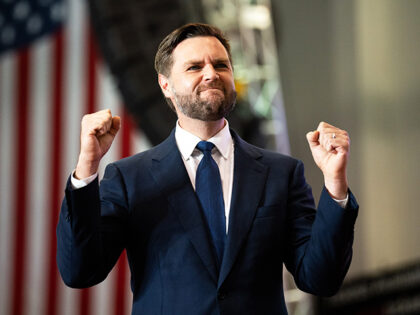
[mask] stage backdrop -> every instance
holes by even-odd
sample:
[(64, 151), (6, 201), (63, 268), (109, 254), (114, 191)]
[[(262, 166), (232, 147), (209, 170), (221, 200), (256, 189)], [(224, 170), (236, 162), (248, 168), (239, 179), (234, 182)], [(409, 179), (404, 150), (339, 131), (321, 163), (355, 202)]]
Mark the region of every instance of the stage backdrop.
[(78, 0), (67, 1), (3, 1), (0, 13), (0, 41), (3, 45), (0, 57), (0, 315), (38, 315), (129, 314), (131, 310), (131, 293), (129, 287), (129, 273), (124, 252), (115, 268), (103, 283), (91, 289), (76, 290), (65, 287), (60, 278), (56, 264), (56, 225), (66, 180), (78, 160), (80, 121), (84, 114), (107, 108), (122, 117), (122, 127), (110, 151), (104, 159), (102, 166), (112, 161), (146, 149), (149, 144), (142, 134), (136, 131), (124, 109), (112, 80), (97, 51), (91, 32), (84, 1)]

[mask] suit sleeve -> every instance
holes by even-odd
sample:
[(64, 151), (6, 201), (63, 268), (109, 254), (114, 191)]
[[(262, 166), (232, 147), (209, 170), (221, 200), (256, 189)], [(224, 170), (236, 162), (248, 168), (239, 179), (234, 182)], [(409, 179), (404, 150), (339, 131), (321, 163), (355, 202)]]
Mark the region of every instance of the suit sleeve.
[(85, 187), (74, 190), (71, 185), (70, 178), (68, 180), (57, 227), (57, 264), (62, 278), (66, 285), (76, 288), (83, 288), (92, 286), (104, 280), (118, 259), (125, 245), (125, 239), (124, 228), (127, 216), (127, 206), (125, 186), (118, 169), (111, 163), (106, 169), (104, 178), (99, 189), (98, 178)]
[(289, 225), (288, 235), (289, 239), (285, 263), (287, 268), (293, 275), (298, 288), (309, 293), (324, 296), (330, 296), (336, 293), (340, 287), (348, 270), (352, 256), (352, 248), (354, 233), (354, 226), (358, 211), (358, 205), (353, 195), (349, 190), (349, 199), (346, 209), (342, 207), (330, 197), (324, 186), (317, 210), (315, 212), (311, 189), (305, 180), (303, 164), (299, 161), (290, 180), (290, 187), (288, 205), (289, 213), (288, 217)]

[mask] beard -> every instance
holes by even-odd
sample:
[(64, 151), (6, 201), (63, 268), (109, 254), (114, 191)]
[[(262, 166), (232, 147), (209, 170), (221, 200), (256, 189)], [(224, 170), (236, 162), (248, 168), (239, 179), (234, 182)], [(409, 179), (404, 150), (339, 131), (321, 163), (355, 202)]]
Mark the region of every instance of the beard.
[[(236, 101), (236, 91), (234, 90), (227, 92), (222, 83), (220, 82), (214, 82), (208, 85), (203, 85), (198, 87), (196, 92), (185, 95), (179, 95), (173, 90), (175, 101), (178, 108), (185, 116), (203, 121), (216, 121), (228, 116), (228, 115), (234, 108)], [(212, 93), (205, 98), (201, 98), (201, 94), (209, 89), (216, 89), (219, 91), (211, 91), (206, 93)]]

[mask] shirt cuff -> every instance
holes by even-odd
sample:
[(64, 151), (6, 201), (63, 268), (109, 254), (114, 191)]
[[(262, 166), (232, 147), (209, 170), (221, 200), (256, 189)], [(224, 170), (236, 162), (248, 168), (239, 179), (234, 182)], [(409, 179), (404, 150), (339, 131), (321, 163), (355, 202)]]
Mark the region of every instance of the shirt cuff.
[(343, 208), (346, 208), (348, 202), (349, 196), (348, 192), (345, 199), (339, 199), (331, 198), (335, 201)]
[(71, 175), (71, 180), (72, 188), (74, 189), (78, 189), (82, 188), (86, 186), (95, 180), (98, 175), (98, 173), (96, 173), (86, 178), (82, 179), (78, 179), (74, 177), (75, 170), (74, 170)]

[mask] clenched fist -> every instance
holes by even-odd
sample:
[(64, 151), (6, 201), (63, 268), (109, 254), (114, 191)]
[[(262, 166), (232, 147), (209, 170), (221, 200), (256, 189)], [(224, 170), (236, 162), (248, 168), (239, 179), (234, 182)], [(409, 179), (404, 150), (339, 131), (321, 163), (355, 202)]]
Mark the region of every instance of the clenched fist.
[(321, 122), (316, 130), (308, 133), (306, 136), (315, 162), (323, 173), (326, 187), (332, 197), (338, 199), (344, 199), (347, 194), (348, 186), (346, 173), (346, 169), (350, 147), (350, 139), (347, 132), (329, 124), (324, 122)]
[(113, 117), (109, 109), (105, 109), (94, 113), (85, 115), (82, 120), (81, 125), (81, 132), (80, 143), (81, 143), (79, 159), (77, 165), (75, 175), (76, 178), (80, 179), (88, 177), (96, 173), (98, 169), (99, 163), (102, 158), (108, 151), (120, 127), (120, 117), (116, 116)]

